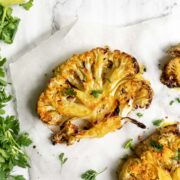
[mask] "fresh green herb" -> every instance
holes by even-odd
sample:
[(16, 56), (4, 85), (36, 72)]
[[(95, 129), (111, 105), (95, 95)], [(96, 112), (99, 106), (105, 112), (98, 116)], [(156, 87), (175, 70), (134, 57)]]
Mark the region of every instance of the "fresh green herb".
[(25, 180), (25, 178), (21, 175), (17, 175), (19, 176), (11, 176), (12, 178), (12, 180)]
[(176, 155), (173, 159), (173, 160), (180, 161), (180, 149), (178, 149)]
[(21, 4), (19, 5), (23, 7), (24, 7), (25, 10), (29, 10), (33, 5), (33, 0), (29, 0), (28, 2)]
[(100, 172), (98, 172), (94, 170), (90, 169), (91, 170), (88, 170), (81, 175), (81, 179), (88, 180), (96, 180), (96, 177), (100, 174), (104, 172), (107, 168), (107, 166), (105, 169)]
[[(1, 114), (5, 114), (6, 113), (3, 107), (5, 107), (7, 102), (11, 100), (11, 96), (7, 95), (5, 89), (5, 83), (3, 84), (0, 83), (0, 179), (3, 180), (7, 180), (10, 176), (11, 178), (9, 179), (19, 180), (23, 180), (23, 176), (11, 176), (10, 174), (14, 166), (17, 166), (25, 168), (25, 167), (29, 167), (28, 158), (28, 156), (24, 153), (23, 148), (30, 145), (32, 142), (29, 138), (27, 133), (20, 133), (19, 122), (16, 118), (15, 116), (9, 116), (5, 115), (1, 116)], [(0, 67), (4, 70), (3, 66), (6, 61), (6, 59), (1, 59), (0, 62)], [(5, 81), (1, 76), (0, 82), (2, 81), (6, 82)]]
[(4, 7), (0, 5), (0, 40), (2, 40), (6, 43), (11, 44), (13, 41), (19, 24), (20, 20), (19, 18), (15, 17), (12, 16), (12, 8), (8, 7)]
[(27, 10), (31, 9), (30, 8), (33, 4), (33, 0), (29, 0), (29, 2), (25, 3), (24, 4), (24, 0), (0, 0), (0, 40), (1, 40), (8, 44), (12, 44), (16, 33), (17, 31), (20, 20), (19, 18), (15, 17), (12, 16), (13, 9), (9, 6), (15, 5), (13, 4), (18, 4), (22, 6)]
[(59, 155), (59, 159), (61, 164), (61, 168), (62, 168), (64, 164), (65, 164), (68, 159), (67, 156), (66, 158), (64, 153), (62, 153)]
[(136, 115), (140, 118), (144, 115), (141, 113), (136, 113)]
[(156, 119), (158, 120), (154, 120), (153, 123), (154, 126), (160, 126), (164, 120), (162, 119)]
[(169, 104), (170, 105), (172, 105), (174, 102), (174, 100), (171, 100)]
[(124, 145), (124, 148), (127, 149), (131, 148), (132, 146), (133, 139), (129, 139)]
[(91, 96), (92, 95), (96, 98), (98, 98), (101, 93), (102, 95), (103, 91), (101, 90), (92, 90), (91, 92)]
[(87, 78), (85, 74), (83, 72), (83, 81), (87, 81)]
[(176, 98), (175, 100), (179, 103), (180, 103), (180, 98)]
[(152, 140), (151, 139), (150, 144), (157, 152), (161, 152), (163, 150), (163, 146), (164, 145), (160, 144), (154, 140)]
[(76, 93), (73, 88), (66, 88), (65, 90), (64, 88), (63, 94), (69, 96), (73, 97), (76, 96)]

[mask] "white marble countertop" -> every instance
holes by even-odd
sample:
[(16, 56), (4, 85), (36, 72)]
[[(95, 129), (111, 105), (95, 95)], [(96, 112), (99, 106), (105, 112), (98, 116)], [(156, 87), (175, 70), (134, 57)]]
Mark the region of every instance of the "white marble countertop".
[[(170, 14), (180, 5), (180, 0), (34, 0), (34, 5), (30, 11), (26, 11), (20, 7), (14, 7), (14, 15), (15, 15), (21, 18), (20, 25), (13, 44), (11, 45), (0, 43), (1, 51), (1, 55), (6, 57), (11, 61), (18, 60), (18, 58), (31, 49), (50, 36), (55, 32), (63, 27), (67, 25), (72, 25), (78, 19), (82, 19), (88, 22), (96, 22), (101, 23), (106, 25), (119, 26), (125, 26), (137, 23), (146, 20)], [(27, 173), (23, 169), (22, 173)]]

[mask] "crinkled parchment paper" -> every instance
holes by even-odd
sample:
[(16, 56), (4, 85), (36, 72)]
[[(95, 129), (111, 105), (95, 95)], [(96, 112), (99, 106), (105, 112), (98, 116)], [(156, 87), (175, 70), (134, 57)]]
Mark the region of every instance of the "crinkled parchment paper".
[[(138, 135), (146, 135), (151, 132), (154, 128), (152, 124), (153, 120), (167, 117), (167, 121), (180, 120), (180, 106), (177, 102), (170, 106), (169, 102), (176, 97), (180, 96), (180, 92), (168, 88), (160, 83), (159, 79), (161, 72), (158, 65), (166, 61), (167, 57), (165, 51), (169, 46), (180, 42), (180, 13), (176, 13), (172, 15), (123, 28), (111, 27), (107, 27), (96, 24), (89, 24), (78, 21), (63, 39), (61, 32), (59, 32), (30, 52), (15, 62), (10, 64), (10, 69), (17, 100), (17, 109), (23, 130), (28, 131), (36, 148), (30, 147), (26, 150), (31, 159), (31, 167), (29, 170), (30, 180), (79, 180), (81, 173), (89, 169), (101, 170), (105, 167), (109, 168), (97, 178), (100, 180), (115, 180), (117, 168), (121, 158), (129, 152), (123, 148), (123, 144), (131, 137), (136, 144)], [(138, 61), (146, 66), (147, 71), (144, 75), (151, 83), (155, 93), (153, 101), (149, 109), (133, 112), (131, 116), (146, 124), (147, 128), (146, 133), (141, 129), (132, 124), (126, 124), (121, 130), (111, 133), (100, 139), (84, 139), (79, 142), (71, 146), (61, 145), (52, 145), (49, 139), (51, 132), (49, 128), (39, 120), (36, 111), (36, 105), (38, 97), (46, 85), (51, 74), (52, 69), (69, 57), (74, 53), (80, 53), (98, 46), (104, 46), (107, 45), (112, 49), (119, 49), (128, 53), (136, 57)], [(63, 151), (68, 158), (68, 160), (61, 171), (58, 155)], [(136, 112), (143, 112), (143, 117), (139, 118), (136, 116)]]

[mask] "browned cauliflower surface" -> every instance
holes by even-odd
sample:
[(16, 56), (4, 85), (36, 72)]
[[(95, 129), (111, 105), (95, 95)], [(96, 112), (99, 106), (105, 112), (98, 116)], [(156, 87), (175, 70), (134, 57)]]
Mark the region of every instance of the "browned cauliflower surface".
[(153, 134), (136, 146), (134, 150), (134, 154), (127, 159), (125, 163), (121, 165), (119, 172), (119, 180), (180, 180), (180, 134), (178, 124), (174, 125), (170, 125), (166, 127), (159, 129)]
[(169, 55), (173, 57), (164, 67), (161, 77), (161, 82), (169, 87), (169, 88), (180, 87), (180, 44), (177, 45), (177, 46), (170, 48), (169, 52), (168, 50)]
[(127, 116), (129, 112), (136, 108), (147, 108), (151, 103), (153, 92), (148, 81), (144, 80), (137, 60), (131, 56), (118, 50), (111, 51), (107, 48), (96, 48), (81, 54), (74, 55), (64, 63), (56, 68), (54, 72), (54, 76), (50, 81), (47, 88), (44, 91), (39, 98), (37, 110), (42, 121), (48, 124), (60, 126), (60, 130), (53, 135), (52, 139), (53, 143), (61, 143), (65, 142), (68, 144), (73, 144), (74, 142), (86, 137), (101, 137), (108, 133), (122, 127), (122, 119)]

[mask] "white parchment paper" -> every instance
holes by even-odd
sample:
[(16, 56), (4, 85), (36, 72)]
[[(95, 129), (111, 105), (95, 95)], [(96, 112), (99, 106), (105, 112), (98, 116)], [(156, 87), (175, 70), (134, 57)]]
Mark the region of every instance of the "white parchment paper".
[[(138, 135), (146, 135), (154, 129), (152, 121), (156, 119), (165, 118), (169, 121), (179, 121), (180, 117), (180, 106), (177, 102), (170, 106), (169, 102), (175, 98), (180, 96), (180, 92), (172, 90), (161, 84), (159, 79), (161, 72), (158, 65), (164, 63), (167, 59), (165, 51), (169, 46), (180, 42), (180, 12), (173, 15), (153, 20), (124, 28), (111, 27), (107, 27), (96, 24), (83, 23), (78, 21), (70, 31), (63, 37), (60, 31), (14, 63), (10, 64), (10, 69), (17, 100), (17, 109), (22, 128), (29, 133), (36, 148), (30, 147), (26, 149), (31, 161), (31, 167), (29, 170), (30, 180), (79, 180), (81, 173), (89, 169), (94, 169), (98, 171), (102, 170), (105, 166), (109, 168), (97, 178), (100, 180), (113, 180), (117, 179), (116, 172), (121, 159), (128, 151), (123, 148), (123, 144), (131, 137), (136, 144)], [(49, 139), (51, 132), (48, 127), (41, 122), (38, 117), (36, 111), (36, 105), (39, 95), (47, 84), (52, 69), (69, 57), (74, 53), (80, 53), (98, 46), (104, 46), (107, 45), (112, 49), (119, 49), (135, 56), (138, 61), (146, 66), (147, 71), (144, 75), (151, 83), (155, 94), (152, 104), (148, 110), (138, 110), (131, 115), (140, 121), (145, 123), (147, 127), (146, 132), (132, 124), (126, 124), (121, 130), (111, 133), (100, 139), (85, 139), (71, 146), (61, 145), (52, 145)], [(58, 155), (63, 151), (68, 160), (61, 171)], [(135, 115), (137, 111), (143, 113), (143, 117), (139, 118)], [(47, 72), (48, 76), (45, 75)]]

